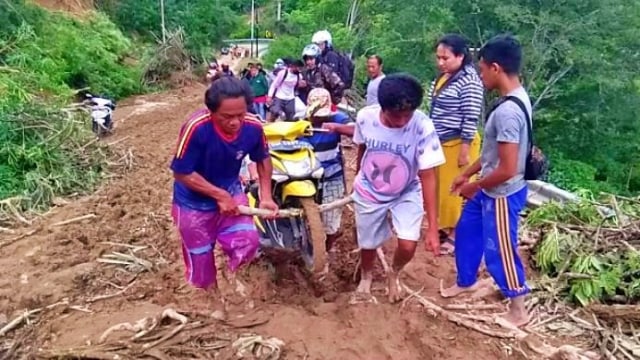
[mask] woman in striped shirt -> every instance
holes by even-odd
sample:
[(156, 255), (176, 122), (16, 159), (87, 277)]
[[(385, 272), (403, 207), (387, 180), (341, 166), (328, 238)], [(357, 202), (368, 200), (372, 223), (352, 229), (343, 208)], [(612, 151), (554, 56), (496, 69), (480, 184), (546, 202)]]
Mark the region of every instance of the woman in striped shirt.
[(441, 38), (436, 45), (436, 57), (440, 74), (432, 83), (429, 90), (430, 110), (430, 115), (443, 147), (446, 163), (438, 168), (439, 184), (439, 226), (444, 243), (442, 247), (442, 253), (452, 253), (454, 244), (455, 232), (455, 227), (462, 211), (462, 197), (450, 194), (450, 187), (454, 179), (479, 157), (481, 139), (477, 127), (482, 108), (484, 91), (480, 77), (473, 65), (467, 42), (462, 36), (454, 34), (449, 34)]

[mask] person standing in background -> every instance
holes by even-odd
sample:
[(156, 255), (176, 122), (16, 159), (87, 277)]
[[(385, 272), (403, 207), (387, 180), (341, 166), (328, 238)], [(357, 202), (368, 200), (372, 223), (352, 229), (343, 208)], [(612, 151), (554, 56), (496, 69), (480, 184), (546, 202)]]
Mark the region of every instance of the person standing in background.
[(301, 70), (304, 66), (301, 60), (286, 59), (287, 68), (278, 72), (277, 77), (270, 86), (267, 97), (267, 103), (270, 107), (270, 113), (274, 120), (280, 117), (287, 121), (293, 120), (295, 113), (295, 100), (296, 96), (295, 92), (301, 79)]
[(263, 122), (266, 118), (266, 103), (267, 95), (269, 88), (268, 82), (265, 75), (259, 71), (258, 65), (251, 65), (248, 75), (250, 75), (246, 79), (251, 87), (253, 93), (254, 99), (253, 106), (256, 112), (256, 114), (260, 116)]
[(473, 65), (467, 42), (464, 38), (456, 34), (449, 34), (442, 37), (436, 44), (437, 65), (441, 74), (432, 82), (429, 90), (430, 110), (429, 115), (434, 124), (444, 151), (446, 163), (438, 168), (438, 178), (439, 226), (443, 243), (441, 251), (444, 254), (453, 254), (455, 239), (455, 228), (462, 211), (463, 198), (450, 193), (450, 184), (471, 164), (479, 158), (481, 140), (478, 131), (478, 121), (482, 111), (484, 91), (480, 77)]
[(383, 72), (383, 61), (381, 57), (377, 55), (373, 55), (368, 58), (367, 63), (367, 72), (370, 79), (367, 86), (366, 95), (366, 106), (374, 105), (378, 105), (378, 88), (381, 80), (385, 78), (385, 74)]

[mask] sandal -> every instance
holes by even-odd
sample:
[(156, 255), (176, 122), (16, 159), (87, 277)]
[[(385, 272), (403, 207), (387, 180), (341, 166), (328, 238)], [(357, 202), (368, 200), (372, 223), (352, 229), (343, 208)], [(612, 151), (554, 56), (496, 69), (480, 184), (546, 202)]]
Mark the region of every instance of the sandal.
[(451, 237), (447, 237), (443, 240), (441, 240), (442, 242), (440, 247), (440, 251), (441, 255), (449, 255), (453, 256), (454, 254), (455, 244), (455, 240), (450, 238)]

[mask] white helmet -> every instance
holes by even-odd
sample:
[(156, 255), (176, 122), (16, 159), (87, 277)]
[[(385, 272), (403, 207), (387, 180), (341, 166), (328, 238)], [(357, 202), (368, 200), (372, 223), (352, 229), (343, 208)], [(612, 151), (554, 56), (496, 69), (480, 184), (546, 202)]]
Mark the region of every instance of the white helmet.
[(312, 37), (312, 43), (319, 44), (325, 42), (328, 44), (326, 45), (332, 45), (332, 37), (328, 30), (323, 30), (316, 32)]
[(280, 69), (285, 67), (285, 63), (282, 59), (278, 59), (275, 61), (274, 68), (276, 69)]
[(306, 46), (305, 47), (302, 52), (302, 58), (309, 57), (315, 57), (313, 58), (320, 56), (321, 52), (320, 48), (315, 44), (310, 44)]

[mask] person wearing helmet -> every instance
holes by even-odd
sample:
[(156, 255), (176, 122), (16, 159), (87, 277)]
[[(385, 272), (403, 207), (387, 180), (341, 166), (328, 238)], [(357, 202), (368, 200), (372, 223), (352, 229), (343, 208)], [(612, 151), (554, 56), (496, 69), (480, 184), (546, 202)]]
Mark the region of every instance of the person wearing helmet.
[(285, 68), (286, 66), (284, 60), (279, 58), (275, 62), (273, 66), (273, 70), (267, 74), (267, 75), (269, 83), (271, 85), (277, 76), (278, 72)]
[[(299, 139), (312, 145), (324, 171), (322, 190), (322, 203), (329, 203), (345, 197), (345, 181), (343, 163), (343, 157), (340, 146), (341, 136), (353, 136), (355, 125), (345, 113), (331, 111), (331, 95), (325, 88), (315, 88), (310, 91), (308, 95), (307, 117), (312, 124), (314, 128), (323, 128), (329, 132), (314, 132), (312, 136)], [(324, 272), (328, 271), (328, 266), (332, 261), (332, 256), (335, 252), (330, 251), (339, 236), (339, 231), (341, 224), (342, 208), (321, 213), (322, 219), (326, 235), (326, 248), (329, 253), (329, 261)]]
[(327, 64), (335, 73), (339, 74), (340, 58), (339, 54), (334, 50), (332, 40), (332, 35), (326, 30), (322, 30), (315, 33), (312, 37), (312, 43), (318, 46), (320, 50), (319, 63)]
[(299, 91), (301, 100), (306, 103), (307, 94), (312, 90), (316, 88), (323, 88), (329, 91), (331, 95), (331, 100), (333, 105), (337, 105), (341, 101), (345, 87), (344, 83), (337, 73), (329, 66), (323, 63), (319, 63), (318, 59), (321, 55), (321, 50), (316, 44), (310, 44), (303, 49), (302, 56), (305, 63), (305, 69), (302, 74), (302, 78), (304, 81), (299, 84)]

